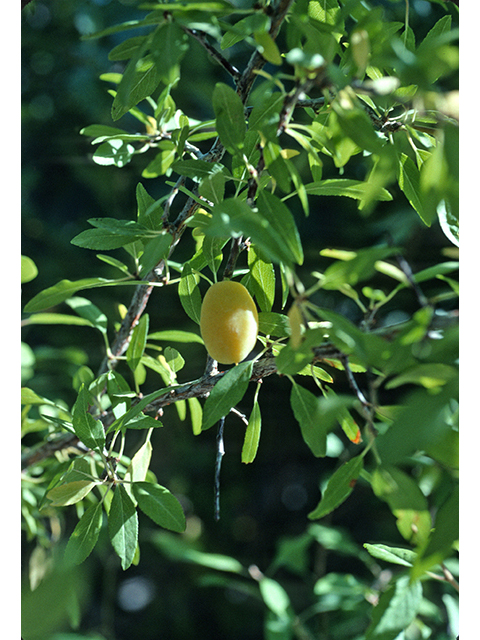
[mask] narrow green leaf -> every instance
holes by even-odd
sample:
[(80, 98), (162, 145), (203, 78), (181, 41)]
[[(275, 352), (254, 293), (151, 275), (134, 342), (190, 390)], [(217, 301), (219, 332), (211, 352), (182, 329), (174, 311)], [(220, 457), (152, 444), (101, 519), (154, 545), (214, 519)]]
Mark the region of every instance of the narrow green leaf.
[(131, 370), (135, 371), (144, 353), (147, 337), (149, 325), (149, 318), (148, 314), (143, 314), (138, 323), (133, 330), (131, 339), (126, 352), (127, 363)]
[(293, 412), (300, 426), (303, 438), (313, 453), (317, 457), (324, 457), (326, 453), (326, 440), (327, 432), (322, 423), (318, 412), (319, 400), (315, 395), (303, 387), (294, 382), (292, 386), (290, 400)]
[(105, 445), (105, 435), (103, 426), (100, 420), (95, 420), (92, 415), (88, 412), (90, 399), (89, 392), (83, 383), (80, 388), (79, 393), (72, 412), (72, 422), (75, 433), (84, 444), (91, 449), (95, 449), (103, 453), (103, 448)]
[(140, 61), (138, 58), (144, 51), (144, 47), (140, 47), (136, 54), (129, 62), (124, 73), (113, 102), (111, 112), (112, 121), (116, 121), (119, 119), (144, 99), (152, 94), (160, 82), (161, 78), (154, 63), (146, 59)]
[(178, 288), (179, 297), (183, 308), (189, 317), (198, 324), (200, 323), (200, 313), (202, 300), (200, 292), (198, 288), (199, 276), (193, 272), (189, 264), (187, 262), (183, 268), (182, 275)]
[(234, 154), (238, 152), (243, 148), (246, 130), (244, 107), (237, 93), (229, 86), (223, 83), (216, 83), (212, 99), (213, 108), (215, 113), (217, 131), (223, 144), (230, 153)]
[(275, 294), (275, 271), (272, 263), (263, 260), (255, 254), (254, 249), (250, 248), (248, 255), (248, 262), (250, 270), (248, 284), (253, 291), (261, 310), (267, 312), (271, 311), (274, 302)]
[(89, 300), (82, 297), (75, 296), (68, 299), (65, 303), (82, 318), (90, 322), (92, 326), (99, 330), (101, 333), (106, 334), (108, 321), (107, 316), (95, 305)]
[(62, 280), (57, 284), (42, 291), (29, 301), (25, 307), (25, 312), (32, 312), (39, 311), (57, 305), (73, 295), (79, 290), (103, 285), (112, 282), (104, 278), (86, 278), (76, 281)]
[(360, 474), (363, 468), (363, 456), (357, 456), (341, 466), (336, 470), (329, 480), (321, 500), (318, 505), (312, 512), (308, 514), (309, 519), (315, 520), (321, 518), (330, 513), (343, 503), (351, 493)]
[(202, 406), (198, 398), (192, 397), (187, 400), (190, 412), (191, 419), (192, 425), (192, 430), (194, 435), (199, 435), (202, 430), (202, 419), (203, 411)]
[(188, 49), (188, 39), (186, 34), (180, 26), (174, 21), (170, 20), (157, 28), (153, 37), (151, 49), (153, 58), (159, 75), (161, 79), (166, 85), (173, 84), (179, 76), (179, 63), (185, 55)]
[(176, 330), (167, 330), (154, 332), (149, 334), (148, 337), (149, 340), (157, 340), (177, 342), (184, 343), (196, 343), (203, 344), (202, 338), (197, 334), (192, 332), (180, 330)]
[(43, 405), (56, 406), (55, 403), (48, 399), (39, 395), (31, 389), (27, 387), (22, 387), (21, 392), (21, 405)]
[[(368, 182), (364, 182), (350, 179), (326, 179), (321, 181), (304, 184), (307, 194), (323, 196), (343, 196), (359, 200), (363, 199), (370, 186)], [(376, 199), (383, 201), (389, 201), (393, 199), (392, 195), (385, 188), (381, 188), (376, 194)], [(293, 196), (295, 194), (289, 194), (285, 199)]]
[(400, 159), (398, 170), (398, 182), (399, 186), (412, 206), (426, 225), (430, 227), (432, 220), (426, 214), (420, 195), (420, 173), (416, 165), (410, 157), (402, 152)]
[(164, 487), (157, 484), (152, 484), (148, 482), (134, 482), (133, 487), (133, 493), (138, 502), (139, 508), (150, 518), (157, 524), (162, 527), (177, 532), (182, 532), (185, 530), (186, 522), (184, 513), (181, 505), (175, 496)]
[(283, 202), (276, 196), (264, 189), (260, 191), (257, 201), (257, 205), (259, 212), (269, 223), (272, 227), (278, 233), (298, 264), (303, 264), (303, 250), (299, 233), (292, 214)]
[(54, 507), (59, 506), (66, 506), (74, 504), (80, 501), (89, 494), (98, 483), (90, 480), (77, 480), (57, 486), (47, 492), (46, 497), (53, 502), (48, 506)]
[(248, 422), (243, 445), (241, 459), (243, 463), (247, 464), (253, 462), (256, 456), (259, 444), (261, 428), (261, 415), (259, 403), (255, 399), (253, 406)]
[(393, 547), (382, 544), (374, 544), (364, 543), (364, 547), (372, 557), (384, 561), (395, 564), (409, 567), (413, 566), (417, 554), (413, 550), (397, 547)]
[(88, 557), (95, 546), (97, 542), (102, 525), (102, 503), (98, 503), (89, 507), (83, 514), (71, 535), (68, 541), (65, 551), (65, 559), (67, 563), (80, 564)]
[(93, 326), (91, 322), (83, 318), (72, 315), (53, 313), (37, 313), (30, 316), (21, 322), (24, 324), (35, 324), (56, 325), (60, 324), (63, 325), (86, 326)]
[(253, 361), (246, 361), (236, 365), (226, 372), (214, 386), (203, 407), (203, 413), (202, 430), (208, 429), (229, 413), (230, 409), (240, 402), (246, 391), (251, 377), (253, 366)]
[(137, 548), (138, 530), (138, 516), (134, 505), (122, 484), (118, 484), (115, 488), (108, 516), (108, 529), (111, 542), (115, 551), (120, 558), (122, 569), (125, 570), (132, 564)]

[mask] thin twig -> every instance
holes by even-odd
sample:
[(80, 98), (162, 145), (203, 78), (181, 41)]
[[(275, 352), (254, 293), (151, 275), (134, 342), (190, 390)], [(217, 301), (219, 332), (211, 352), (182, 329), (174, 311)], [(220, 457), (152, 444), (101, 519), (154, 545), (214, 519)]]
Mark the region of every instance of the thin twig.
[(186, 33), (190, 34), (194, 38), (204, 47), (211, 57), (223, 67), (232, 77), (236, 82), (241, 76), (241, 72), (234, 66), (219, 52), (207, 41), (205, 33), (196, 29), (191, 29), (185, 28)]

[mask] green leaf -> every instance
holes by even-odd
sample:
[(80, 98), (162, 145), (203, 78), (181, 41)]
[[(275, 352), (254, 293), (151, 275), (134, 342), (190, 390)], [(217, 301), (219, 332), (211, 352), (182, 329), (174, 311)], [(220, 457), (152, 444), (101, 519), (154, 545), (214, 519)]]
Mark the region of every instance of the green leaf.
[(90, 394), (82, 382), (72, 413), (72, 423), (76, 435), (88, 448), (96, 450), (103, 454), (103, 449), (105, 445), (105, 435), (103, 426), (100, 420), (95, 420), (88, 410), (89, 406)]
[(258, 212), (262, 215), (281, 238), (287, 247), (294, 259), (299, 265), (303, 264), (303, 250), (300, 237), (292, 214), (283, 202), (277, 197), (265, 189), (260, 191), (257, 201)]
[(147, 36), (134, 36), (122, 42), (111, 50), (107, 58), (111, 61), (117, 61), (129, 59), (138, 53), (139, 48), (144, 46), (146, 42)]
[(67, 563), (80, 564), (88, 557), (95, 546), (97, 542), (102, 525), (102, 503), (98, 503), (87, 508), (77, 524), (68, 541), (65, 551), (65, 559)]
[(258, 31), (254, 33), (254, 38), (259, 48), (259, 50), (262, 56), (266, 61), (278, 66), (282, 65), (283, 60), (277, 45), (270, 34), (265, 31)]
[(266, 312), (270, 312), (274, 303), (275, 291), (275, 273), (274, 268), (271, 262), (264, 261), (260, 257), (256, 255), (254, 249), (250, 248), (248, 255), (248, 262), (250, 270), (248, 276), (248, 286), (252, 291), (256, 298), (261, 310)]
[(135, 152), (135, 147), (127, 141), (116, 138), (112, 138), (102, 143), (95, 151), (93, 155), (93, 161), (97, 164), (103, 166), (114, 166), (121, 168), (130, 162)]
[(426, 225), (430, 226), (433, 220), (427, 216), (420, 195), (420, 173), (416, 165), (410, 157), (402, 152), (400, 159), (399, 166), (398, 183), (400, 188), (403, 192), (412, 206)]
[(148, 239), (156, 237), (160, 233), (147, 228), (143, 225), (131, 220), (123, 220), (112, 218), (92, 218), (87, 221), (96, 228), (84, 231), (74, 237), (70, 242), (74, 245), (89, 249), (98, 250), (106, 250), (118, 248), (136, 240)]
[(115, 488), (108, 516), (108, 529), (111, 542), (115, 551), (120, 558), (122, 569), (125, 570), (132, 564), (137, 548), (138, 530), (138, 516), (134, 505), (122, 484), (117, 484)]
[[(141, 482), (145, 481), (148, 472), (153, 451), (153, 448), (149, 438), (133, 456), (125, 474), (125, 479), (132, 483), (135, 482)], [(131, 484), (125, 484), (125, 487), (130, 497), (134, 500), (134, 498)]]
[(241, 401), (247, 389), (252, 373), (253, 365), (253, 361), (246, 361), (236, 365), (227, 371), (214, 386), (204, 405), (203, 410), (202, 431), (211, 427), (223, 417), (227, 415), (232, 408)]
[(388, 504), (390, 509), (397, 519), (397, 526), (400, 532), (405, 539), (418, 544), (422, 543), (427, 537), (431, 528), (431, 520), (427, 501), (416, 481), (400, 469), (393, 466), (380, 466), (375, 469), (371, 477), (371, 483), (374, 493)]
[(332, 512), (346, 500), (351, 493), (360, 474), (363, 468), (363, 456), (360, 455), (351, 459), (338, 468), (331, 477), (328, 482), (326, 488), (318, 505), (308, 516), (312, 520), (319, 519)]
[(261, 416), (260, 407), (257, 399), (255, 399), (251, 413), (249, 418), (244, 440), (241, 457), (242, 462), (246, 464), (253, 462), (255, 458), (258, 449), (261, 429)]
[(150, 518), (157, 524), (162, 527), (177, 532), (184, 532), (186, 525), (185, 516), (180, 502), (165, 487), (147, 482), (134, 482), (133, 487), (133, 493), (138, 502), (139, 508)]
[(135, 371), (144, 353), (147, 337), (149, 325), (149, 318), (148, 314), (143, 314), (138, 323), (134, 328), (126, 353), (127, 363), (131, 370)]
[(21, 255), (21, 284), (26, 283), (32, 281), (38, 274), (38, 270), (33, 260), (27, 256)]
[(226, 167), (220, 163), (212, 163), (198, 159), (189, 159), (185, 160), (179, 160), (172, 164), (172, 169), (179, 174), (199, 181), (212, 175), (219, 173), (228, 176), (228, 171)]
[(71, 315), (55, 313), (38, 313), (30, 316), (26, 319), (22, 321), (25, 324), (31, 325), (29, 324), (62, 325), (87, 326), (93, 327), (92, 323), (86, 319)]
[(365, 635), (365, 640), (395, 640), (413, 621), (419, 611), (422, 600), (422, 587), (419, 581), (411, 582), (409, 576), (402, 576), (381, 595), (378, 604), (372, 610), (372, 621)]
[(230, 87), (223, 83), (217, 83), (214, 90), (212, 100), (213, 107), (216, 119), (216, 127), (222, 143), (230, 153), (234, 154), (239, 152), (243, 148), (246, 130), (244, 107), (237, 93)]
[[(95, 139), (101, 138), (101, 139), (113, 137), (120, 137), (124, 135), (128, 135), (126, 130), (101, 124), (94, 124), (85, 127), (81, 129), (79, 133), (88, 137), (91, 137)], [(93, 144), (97, 141), (95, 140), (91, 143)]]
[(259, 104), (254, 106), (249, 117), (249, 130), (256, 130), (261, 132), (264, 137), (273, 142), (277, 142), (277, 133), (280, 121), (280, 113), (283, 107), (286, 98), (284, 94), (280, 92), (274, 92)]
[[(372, 247), (367, 249), (361, 249), (355, 252), (348, 252), (342, 259), (337, 261), (326, 269), (321, 280), (322, 288), (329, 289), (338, 289), (345, 284), (355, 286), (358, 282), (369, 279), (375, 274), (376, 267), (376, 263), (398, 252), (398, 249), (394, 247)], [(320, 253), (322, 255), (330, 255), (328, 250)]]
[(439, 362), (434, 363), (427, 363), (419, 364), (406, 370), (399, 375), (386, 383), (385, 388), (389, 389), (396, 388), (402, 385), (411, 383), (421, 385), (427, 389), (431, 389), (445, 385), (449, 381), (458, 377), (458, 369), (452, 366)]
[(82, 297), (72, 297), (66, 300), (66, 304), (82, 318), (88, 321), (94, 327), (99, 330), (102, 334), (106, 335), (108, 320), (105, 314), (95, 305), (89, 300)]
[(152, 239), (147, 242), (144, 242), (145, 248), (140, 260), (140, 278), (146, 277), (154, 267), (156, 267), (160, 262), (168, 257), (173, 238), (170, 233), (162, 233), (157, 237)]
[(459, 538), (459, 492), (458, 485), (454, 485), (453, 489), (449, 496), (439, 509), (436, 515), (434, 523), (434, 528), (426, 544), (418, 555), (413, 567), (410, 578), (415, 579), (421, 577), (423, 573), (435, 565), (440, 563), (451, 555), (453, 545)]
[(264, 576), (259, 581), (259, 589), (265, 604), (274, 614), (280, 618), (293, 618), (291, 608), (289, 596), (283, 587), (276, 581), (268, 577)]
[(202, 430), (202, 419), (203, 411), (202, 406), (200, 402), (197, 397), (187, 398), (188, 405), (189, 407), (192, 425), (192, 430), (194, 435), (199, 435)]
[[(314, 182), (304, 185), (307, 194), (323, 196), (343, 196), (360, 200), (364, 199), (370, 185), (366, 182), (349, 179), (326, 179), (316, 182)], [(393, 199), (392, 195), (383, 187), (376, 194), (376, 199), (383, 201), (389, 201)], [(293, 196), (295, 194), (289, 194), (285, 199)]]
[(268, 312), (260, 311), (258, 315), (259, 319), (259, 332), (268, 335), (276, 337), (289, 337), (291, 333), (289, 321), (286, 315), (274, 312)]
[(388, 546), (383, 544), (372, 544), (366, 543), (363, 545), (372, 557), (386, 562), (409, 567), (413, 566), (417, 554), (413, 551), (409, 549)]
[(164, 84), (169, 85), (175, 83), (179, 75), (179, 64), (188, 49), (188, 39), (186, 33), (176, 22), (170, 20), (157, 28), (153, 36), (151, 48), (153, 58), (159, 75)]
[(249, 237), (263, 256), (277, 263), (285, 262), (289, 264), (296, 261), (296, 256), (292, 253), (289, 244), (296, 244), (295, 238), (284, 239), (265, 217), (256, 213), (243, 201), (237, 198), (229, 198), (215, 205), (212, 211), (212, 218), (208, 221), (203, 230), (206, 235), (225, 237), (238, 237), (243, 235)]
[(203, 344), (203, 340), (198, 334), (188, 331), (178, 330), (172, 329), (174, 330), (167, 330), (150, 333), (148, 337), (149, 340), (157, 340), (177, 342), (184, 343), (196, 343)]
[(193, 272), (190, 265), (186, 263), (182, 271), (182, 276), (178, 287), (178, 291), (181, 304), (186, 313), (192, 320), (198, 324), (200, 323), (200, 314), (202, 301), (200, 292), (198, 288), (199, 276)]
[(43, 405), (56, 406), (55, 403), (48, 399), (39, 395), (31, 389), (27, 387), (22, 387), (21, 392), (21, 405)]
[(378, 452), (384, 464), (394, 464), (403, 460), (417, 451), (423, 450), (431, 444), (442, 440), (451, 429), (447, 419), (447, 412), (451, 398), (457, 397), (457, 380), (453, 380), (442, 387), (442, 392), (436, 393), (426, 390), (419, 390), (412, 393), (404, 400), (402, 409), (387, 431), (377, 439)]
[(27, 312), (34, 312), (58, 305), (73, 295), (79, 290), (112, 284), (119, 282), (115, 280), (109, 280), (104, 278), (95, 277), (91, 278), (87, 278), (76, 281), (72, 281), (65, 279), (55, 285), (44, 290), (39, 293), (27, 303), (24, 310)]
[(221, 49), (223, 50), (230, 47), (251, 35), (252, 33), (260, 31), (267, 31), (270, 25), (270, 20), (267, 15), (262, 12), (255, 12), (255, 13), (240, 20), (233, 25), (228, 25), (225, 22), (225, 27), (229, 29), (224, 34), (221, 41)]
[(126, 68), (116, 94), (112, 105), (111, 114), (112, 120), (116, 121), (119, 119), (144, 99), (152, 94), (160, 82), (161, 78), (153, 61), (145, 59), (139, 60), (137, 55), (141, 54), (144, 47), (140, 47), (136, 56), (130, 60)]
[(168, 140), (164, 140), (157, 145), (160, 150), (150, 163), (145, 168), (142, 173), (142, 177), (147, 178), (155, 178), (168, 172), (176, 156), (176, 147), (174, 143)]
[(53, 502), (48, 506), (56, 507), (59, 506), (66, 506), (74, 504), (80, 501), (89, 494), (98, 483), (96, 481), (86, 480), (77, 480), (57, 486), (47, 492), (46, 497)]
[(316, 457), (324, 457), (326, 453), (326, 440), (327, 432), (324, 425), (321, 420), (318, 409), (320, 399), (308, 390), (294, 382), (293, 382), (290, 399), (293, 412), (300, 426), (303, 438), (306, 443)]

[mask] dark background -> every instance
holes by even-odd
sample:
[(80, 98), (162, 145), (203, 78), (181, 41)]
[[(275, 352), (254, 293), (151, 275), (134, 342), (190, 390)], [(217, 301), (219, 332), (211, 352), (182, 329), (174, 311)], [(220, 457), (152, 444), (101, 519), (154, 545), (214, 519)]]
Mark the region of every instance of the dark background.
[[(136, 209), (135, 188), (139, 180), (154, 198), (162, 193), (161, 179), (149, 181), (140, 177), (147, 160), (141, 155), (123, 169), (94, 165), (90, 141), (78, 133), (86, 124), (111, 124), (108, 84), (97, 79), (101, 73), (123, 69), (108, 60), (108, 53), (126, 34), (82, 42), (81, 35), (144, 15), (133, 2), (113, 0), (39, 0), (24, 8), (22, 18), (22, 253), (32, 258), (39, 268), (39, 277), (23, 286), (23, 305), (39, 291), (65, 278), (72, 280), (92, 276), (114, 277), (119, 274), (97, 259), (94, 252), (75, 247), (69, 240), (86, 228), (89, 217), (134, 218)], [(153, 433), (154, 456), (151, 466), (159, 481), (181, 498), (191, 525), (192, 543), (206, 551), (235, 557), (247, 567), (253, 563), (266, 572), (283, 537), (301, 535), (308, 525), (307, 515), (319, 501), (321, 484), (338, 464), (336, 458), (315, 459), (301, 438), (289, 404), (290, 382), (273, 375), (264, 381), (259, 397), (263, 421), (259, 453), (253, 465), (241, 465), (240, 457), (245, 425), (233, 415), (227, 418), (221, 485), (221, 519), (217, 524), (213, 517), (213, 482), (215, 451), (215, 429), (193, 438), (188, 419), (181, 423), (173, 406), (164, 413), (164, 428)], [(110, 639), (205, 638), (261, 638), (264, 610), (259, 600), (234, 588), (199, 587), (202, 568), (169, 560), (152, 542), (151, 522), (140, 517), (141, 562), (124, 574), (105, 536), (84, 566), (87, 588), (80, 631), (98, 630)], [(439, 228), (426, 229), (398, 190), (393, 187), (394, 201), (381, 204), (368, 219), (358, 214), (354, 200), (321, 198), (311, 199), (311, 217), (297, 216), (307, 258), (299, 273), (307, 285), (312, 282), (310, 273), (330, 264), (317, 254), (324, 247), (359, 248), (387, 240), (401, 246), (414, 272), (439, 261), (448, 242)], [(38, 393), (71, 404), (75, 397), (71, 376), (84, 364), (96, 372), (103, 357), (103, 344), (98, 333), (86, 328), (29, 326), (22, 336), (36, 354), (32, 377), (26, 383)], [(326, 523), (345, 530), (360, 547), (365, 541), (404, 544), (387, 507), (375, 498), (367, 485), (359, 482), (353, 495)], [(171, 94), (185, 114), (199, 119), (212, 117), (210, 94), (216, 81), (230, 81), (193, 40), (182, 64), (182, 82)], [(151, 331), (175, 327), (198, 331), (182, 310), (174, 286), (153, 293), (148, 308)], [(323, 551), (317, 546), (308, 552), (312, 580), (327, 571), (339, 571), (372, 578), (361, 560)], [(118, 319), (117, 302), (129, 306), (131, 287), (80, 291), (111, 318)], [(419, 40), (445, 11), (440, 5), (413, 1), (410, 22)], [(176, 345), (187, 362), (179, 381), (192, 380), (202, 374), (206, 355), (201, 345)], [(274, 575), (284, 584), (300, 612), (309, 602), (308, 584), (284, 568)], [(315, 300), (356, 320), (360, 318), (354, 302), (325, 292)], [(385, 313), (412, 312), (418, 307), (414, 293), (404, 292)], [(192, 255), (194, 244), (186, 234), (174, 258), (179, 261)], [(345, 177), (359, 178), (365, 170), (358, 156), (347, 165)], [(349, 391), (342, 373), (331, 369), (337, 392)], [(404, 3), (385, 3), (398, 21), (404, 19)], [(138, 123), (129, 115), (114, 125), (135, 131)], [(136, 594), (146, 596), (145, 604), (134, 611), (128, 609)], [(253, 395), (252, 388), (238, 408), (249, 414)], [(337, 169), (325, 159), (324, 177), (338, 177)], [(67, 535), (75, 525), (75, 514), (64, 514)], [(128, 440), (131, 456), (141, 442), (142, 434)], [(149, 376), (143, 392), (153, 391), (158, 380)], [(387, 287), (391, 282), (379, 276), (372, 286)], [(336, 432), (343, 448), (353, 447), (340, 432)], [(33, 545), (24, 541), (26, 559)], [(118, 251), (111, 254), (124, 260), (127, 254)], [(307, 378), (300, 383), (314, 391)], [(233, 60), (240, 68), (244, 60), (238, 57)], [(383, 402), (394, 402), (396, 397), (384, 397)], [(118, 370), (128, 377), (127, 368)]]

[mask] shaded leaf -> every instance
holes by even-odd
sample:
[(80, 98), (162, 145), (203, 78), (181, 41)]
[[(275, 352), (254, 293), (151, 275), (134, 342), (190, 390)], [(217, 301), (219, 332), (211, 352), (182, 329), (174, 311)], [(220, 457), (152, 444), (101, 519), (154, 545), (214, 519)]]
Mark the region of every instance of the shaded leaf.
[(203, 407), (203, 413), (202, 430), (208, 429), (229, 413), (230, 409), (236, 405), (243, 397), (246, 391), (251, 377), (253, 366), (253, 361), (246, 361), (234, 366), (226, 372), (214, 386)]
[(213, 92), (212, 101), (216, 119), (216, 128), (222, 142), (229, 152), (233, 154), (241, 150), (243, 147), (246, 131), (244, 107), (238, 95), (232, 88), (225, 84), (221, 83), (217, 83)]
[(85, 511), (77, 524), (68, 541), (65, 551), (65, 560), (74, 564), (80, 564), (88, 557), (95, 546), (97, 542), (102, 525), (102, 502), (91, 506)]
[(341, 466), (336, 470), (329, 480), (320, 502), (314, 511), (308, 514), (310, 520), (320, 519), (334, 510), (347, 499), (351, 493), (360, 474), (363, 468), (363, 456), (357, 456)]

